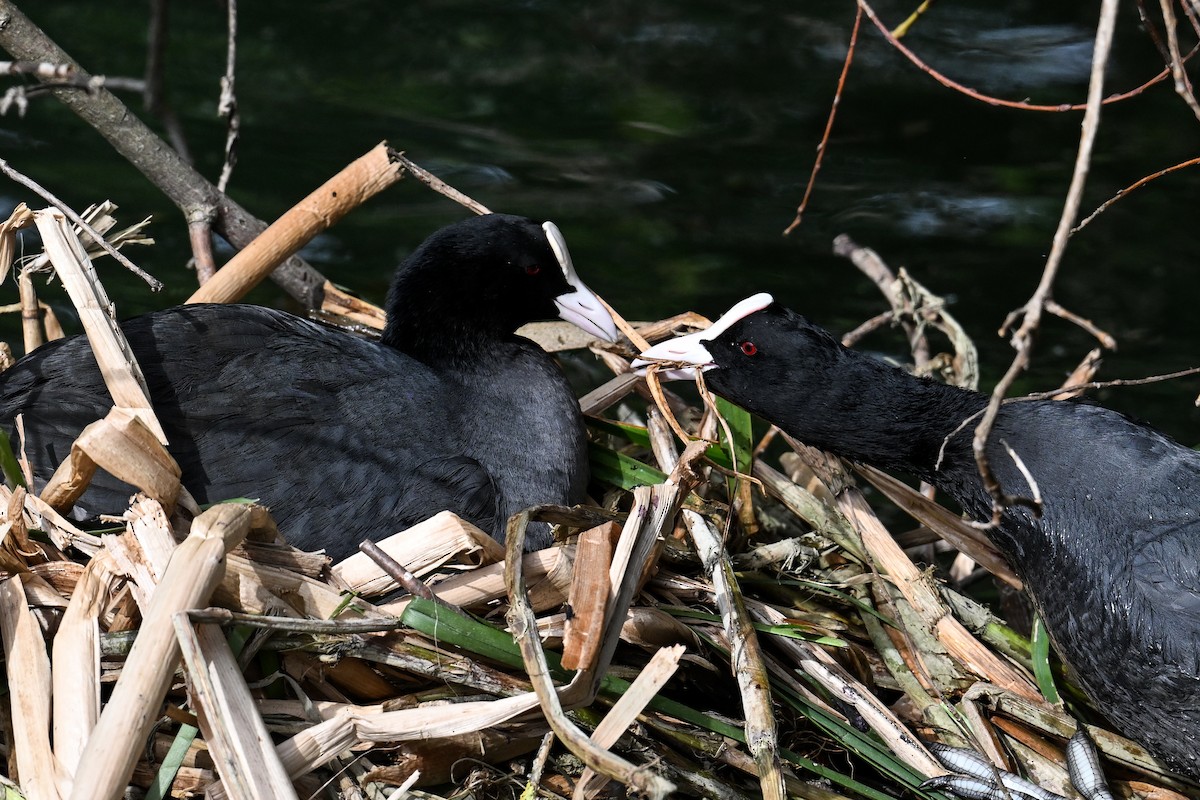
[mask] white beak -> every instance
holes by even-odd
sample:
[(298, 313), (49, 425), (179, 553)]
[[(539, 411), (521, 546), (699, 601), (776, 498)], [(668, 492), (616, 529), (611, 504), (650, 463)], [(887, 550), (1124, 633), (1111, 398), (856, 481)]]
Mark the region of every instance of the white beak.
[(711, 354), (705, 346), (708, 331), (706, 330), (662, 342), (649, 348), (631, 363), (633, 367), (640, 375), (645, 375), (647, 367), (652, 363), (661, 361), (672, 362), (681, 362), (690, 366), (660, 369), (657, 373), (661, 380), (679, 380), (694, 379), (696, 370), (706, 371), (716, 367)]
[(765, 293), (758, 293), (738, 302), (716, 321), (708, 329), (662, 342), (644, 351), (632, 363), (633, 369), (644, 376), (647, 366), (656, 361), (681, 362), (690, 366), (658, 370), (659, 377), (667, 380), (694, 379), (697, 368), (703, 371), (718, 368), (705, 343), (718, 337), (736, 323), (748, 316), (769, 306), (773, 301), (772, 295)]
[(568, 284), (576, 290), (559, 296), (554, 301), (561, 318), (609, 343), (617, 341), (619, 334), (614, 320), (599, 299), (577, 276), (562, 234), (553, 222), (544, 222), (543, 228)]

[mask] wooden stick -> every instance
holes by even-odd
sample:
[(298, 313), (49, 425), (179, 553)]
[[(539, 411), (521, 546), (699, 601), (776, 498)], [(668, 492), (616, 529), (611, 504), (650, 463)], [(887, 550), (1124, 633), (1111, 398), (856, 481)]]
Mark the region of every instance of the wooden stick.
[(234, 257), (188, 299), (188, 303), (228, 303), (238, 301), (270, 274), (276, 266), (295, 253), (308, 241), (333, 225), (350, 211), (367, 200), (400, 180), (405, 170), (385, 141), (346, 167), (284, 214)]

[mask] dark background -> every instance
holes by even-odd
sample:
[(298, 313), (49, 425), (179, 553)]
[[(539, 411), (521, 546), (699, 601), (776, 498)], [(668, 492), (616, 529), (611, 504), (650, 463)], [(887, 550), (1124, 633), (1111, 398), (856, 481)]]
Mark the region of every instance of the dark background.
[[(829, 251), (833, 236), (847, 232), (955, 303), (951, 308), (980, 346), (986, 387), (1007, 367), (1012, 351), (994, 333), (1007, 312), (1030, 296), (1043, 267), (1078, 144), (1080, 113), (1049, 114), (989, 107), (945, 90), (893, 51), (866, 20), (823, 170), (804, 224), (787, 238), (781, 235), (800, 200), (829, 109), (854, 14), (852, 2), (724, 3), (664, 0), (594, 4), (445, 2), (403, 4), (371, 0), (295, 3), (259, 0), (240, 3), (237, 86), (243, 133), (230, 194), (268, 222), (382, 138), (492, 209), (554, 219), (564, 231), (582, 277), (629, 318), (657, 318), (688, 309), (714, 315), (750, 292), (763, 290), (840, 333), (886, 308), (874, 285)], [(1136, 377), (1196, 365), (1198, 173), (1194, 168), (1165, 178), (1121, 201), (1071, 242), (1056, 293), (1058, 300), (1119, 338), (1099, 377)], [(905, 41), (936, 68), (982, 92), (1043, 103), (1083, 101), (1097, 10), (1090, 4), (972, 2), (937, 2)], [(126, 252), (168, 285), (156, 296), (105, 258), (100, 271), (122, 316), (179, 302), (193, 291), (185, 229), (180, 214), (95, 133), (50, 98), (35, 100), (25, 118), (0, 117), (0, 149), (6, 159), (78, 208), (109, 197), (121, 205), (122, 222), (153, 214), (156, 246)], [(394, 264), (432, 230), (466, 212), (407, 179), (313, 242), (302, 254), (333, 279), (381, 303)], [(1143, 175), (1197, 155), (1200, 125), (1165, 81), (1132, 101), (1105, 108), (1084, 204), (1085, 213)], [(215, 115), (226, 45), (224, 3), (199, 0), (171, 5), (166, 95), (181, 117), (200, 170), (215, 181), (220, 169), (225, 128)], [(23, 10), (94, 74), (142, 77), (149, 9), (145, 1), (22, 3)], [(1200, 443), (1199, 379), (1103, 392), (1097, 398), (1156, 424), (1190, 444)], [(1020, 392), (1055, 387), (1093, 343), (1065, 322), (1048, 318)], [(1131, 2), (1121, 12), (1109, 91), (1132, 89), (1162, 68)], [(894, 27), (917, 4), (880, 1), (876, 10)], [(7, 181), (0, 185), (0, 212), (32, 195)], [(863, 346), (903, 353), (899, 337), (876, 335)], [(268, 284), (252, 300), (287, 306), (284, 295)], [(43, 293), (73, 325), (67, 301), (49, 288)], [(16, 301), (11, 283), (0, 288), (0, 303)], [(140, 96), (123, 94), (131, 109), (142, 115)]]

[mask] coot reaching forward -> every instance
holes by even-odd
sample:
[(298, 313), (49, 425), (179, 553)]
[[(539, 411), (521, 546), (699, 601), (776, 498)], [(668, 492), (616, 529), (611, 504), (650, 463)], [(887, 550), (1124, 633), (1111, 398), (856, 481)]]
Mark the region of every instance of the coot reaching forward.
[[(462, 221), (434, 233), (398, 268), (387, 301), (387, 325), (380, 342), (373, 342), (275, 310), (247, 305), (190, 305), (147, 314), (122, 325), (147, 380), (152, 400), (190, 493), (201, 503), (242, 496), (264, 501), (291, 544), (306, 549), (323, 548), (336, 559), (351, 553), (360, 541), (388, 535), (448, 508), (502, 539), (507, 516), (531, 504), (581, 502), (587, 478), (585, 435), (574, 395), (553, 360), (535, 344), (512, 333), (525, 322), (559, 315), (602, 339), (617, 338), (612, 317), (576, 275), (557, 227), (496, 213)], [(104, 415), (112, 404), (85, 336), (48, 343), (0, 375), (0, 422), (11, 432), (16, 414), (24, 414), (26, 447), (40, 483), (49, 477), (83, 427)], [(100, 472), (75, 509), (79, 518), (126, 508), (132, 488)], [(531, 528), (531, 548), (549, 545), (549, 530)]]
[[(1143, 744), (1179, 772), (1200, 779), (1200, 454), (1118, 413), (1097, 406), (1067, 401), (1024, 401), (1002, 405), (990, 440), (989, 463), (1010, 494), (1031, 490), (1000, 442), (1012, 446), (1039, 486), (1045, 507), (1040, 520), (1025, 509), (1009, 509), (992, 535), (1022, 577), (1064, 660), (1074, 668), (1085, 691), (1120, 731)], [(668, 377), (684, 377), (699, 367), (710, 389), (768, 420), (803, 442), (863, 463), (907, 471), (947, 492), (976, 520), (990, 519), (990, 500), (977, 473), (971, 445), (975, 415), (987, 405), (986, 396), (914, 376), (844, 347), (824, 330), (761, 293), (739, 303), (708, 330), (661, 343), (644, 352), (641, 358), (684, 362), (693, 366), (671, 371)]]

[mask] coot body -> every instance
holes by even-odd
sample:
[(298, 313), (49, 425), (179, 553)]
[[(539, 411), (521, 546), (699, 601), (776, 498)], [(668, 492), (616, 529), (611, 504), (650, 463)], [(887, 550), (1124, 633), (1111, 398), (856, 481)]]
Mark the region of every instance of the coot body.
[[(1009, 509), (991, 535), (1023, 579), (1061, 655), (1074, 669), (1083, 688), (1120, 731), (1141, 743), (1183, 775), (1200, 776), (1200, 454), (1116, 412), (1093, 405), (1067, 401), (1023, 401), (1003, 404), (990, 439), (989, 462), (1008, 493), (1029, 495), (1030, 487), (1001, 442), (1013, 448), (1037, 482), (1045, 505), (1040, 519), (1025, 509)], [(801, 441), (865, 464), (909, 472), (947, 492), (977, 521), (991, 518), (990, 500), (977, 473), (971, 442), (977, 413), (987, 405), (986, 396), (917, 377), (844, 347), (830, 334), (762, 294), (741, 302), (707, 331), (664, 342), (643, 353), (641, 358), (680, 361), (702, 370), (710, 389), (768, 420)], [(686, 377), (687, 366), (670, 377)]]
[[(154, 407), (189, 491), (201, 504), (239, 496), (262, 499), (291, 544), (340, 558), (351, 553), (364, 538), (379, 539), (449, 508), (502, 540), (507, 516), (531, 504), (581, 502), (587, 478), (585, 436), (574, 394), (549, 354), (512, 331), (525, 322), (561, 315), (602, 338), (615, 338), (613, 320), (577, 277), (556, 228), (505, 214), (466, 219), (431, 235), (399, 268), (387, 301), (388, 324), (380, 342), (371, 341), (278, 311), (249, 305), (190, 305), (142, 315), (122, 325), (146, 378)], [(27, 452), (40, 484), (49, 477), (83, 427), (106, 414), (111, 402), (85, 336), (48, 343), (0, 375), (0, 420), (11, 433), (16, 414), (24, 414)], [(73, 511), (78, 518), (123, 511), (133, 489), (100, 471)], [(549, 530), (531, 530), (533, 548), (549, 544)]]

